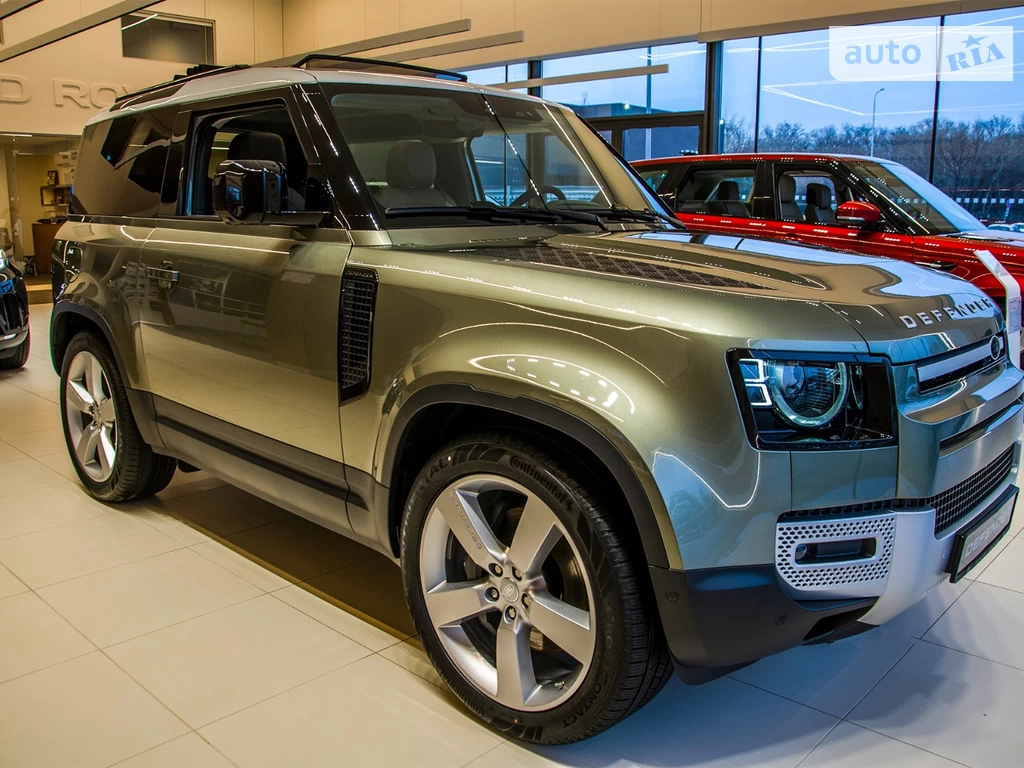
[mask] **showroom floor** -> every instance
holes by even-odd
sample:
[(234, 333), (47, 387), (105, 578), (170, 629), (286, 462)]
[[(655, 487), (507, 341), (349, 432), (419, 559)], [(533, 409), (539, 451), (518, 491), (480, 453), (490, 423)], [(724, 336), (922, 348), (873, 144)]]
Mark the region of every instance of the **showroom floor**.
[(25, 371), (0, 374), (0, 765), (7, 766), (461, 766), (623, 765), (676, 766), (1021, 766), (1024, 755), (1024, 536), (1011, 540), (985, 570), (957, 586), (945, 584), (895, 623), (851, 641), (790, 651), (702, 687), (689, 688), (674, 680), (648, 708), (599, 738), (561, 749), (524, 749), (477, 723), (441, 685), (414, 639), (401, 594), (399, 572), (387, 559), (208, 476), (178, 473), (173, 484), (156, 498), (117, 507), (96, 503), (81, 491), (64, 451), (56, 402), (58, 383), (45, 353), (49, 307), (32, 307), (36, 347)]

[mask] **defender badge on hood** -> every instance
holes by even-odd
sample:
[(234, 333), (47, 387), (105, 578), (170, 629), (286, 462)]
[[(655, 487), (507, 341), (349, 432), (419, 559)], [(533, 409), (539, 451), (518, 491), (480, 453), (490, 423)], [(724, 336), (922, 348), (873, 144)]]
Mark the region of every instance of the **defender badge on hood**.
[(942, 310), (934, 309), (927, 312), (919, 312), (914, 315), (902, 315), (898, 317), (908, 329), (913, 329), (920, 325), (924, 326), (942, 322), (947, 319), (957, 319), (966, 318), (983, 312), (995, 306), (988, 298), (979, 298), (975, 301), (943, 307)]

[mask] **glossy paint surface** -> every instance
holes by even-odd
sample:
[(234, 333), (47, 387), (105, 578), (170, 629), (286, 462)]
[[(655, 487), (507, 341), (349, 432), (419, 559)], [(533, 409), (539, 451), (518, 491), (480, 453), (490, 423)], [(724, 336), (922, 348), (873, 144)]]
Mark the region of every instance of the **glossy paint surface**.
[(345, 232), (311, 229), (303, 232), (284, 227), (237, 227), (212, 221), (200, 227), (162, 224), (149, 233), (143, 252), (139, 292), (140, 325), (150, 392), (258, 434), (337, 461), (343, 461), (338, 421), (337, 336), (341, 279), (350, 246)]
[[(850, 452), (826, 452), (814, 460), (750, 447), (724, 357), (730, 349), (890, 354), (899, 362), (910, 362), (1000, 331), (1003, 319), (993, 304), (978, 304), (978, 313), (931, 328), (910, 329), (899, 318), (984, 298), (964, 281), (897, 262), (812, 250), (767, 241), (667, 232), (588, 234), (521, 227), (402, 231), (390, 246), (354, 247), (349, 264), (376, 270), (380, 278), (370, 392), (341, 408), (346, 461), (387, 483), (381, 464), (391, 428), (404, 403), (419, 390), (442, 384), (465, 384), (481, 391), (536, 400), (576, 415), (599, 428), (629, 460), (653, 502), (672, 565), (696, 568), (771, 562), (777, 515), (791, 507), (871, 500), (892, 494), (899, 471), (894, 449), (851, 464)], [(833, 480), (794, 492), (806, 468)], [(1020, 373), (1008, 368), (998, 388), (1019, 391)]]

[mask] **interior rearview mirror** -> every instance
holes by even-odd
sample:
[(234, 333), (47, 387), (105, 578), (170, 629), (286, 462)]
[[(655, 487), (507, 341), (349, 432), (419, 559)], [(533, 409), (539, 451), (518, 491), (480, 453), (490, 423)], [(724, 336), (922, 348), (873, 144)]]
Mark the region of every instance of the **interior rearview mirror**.
[(306, 225), (317, 226), (329, 213), (325, 211), (287, 211), (288, 187), (285, 166), (279, 162), (262, 160), (225, 160), (218, 165), (212, 183), (212, 208), (221, 220), (231, 225), (248, 224), (284, 224), (296, 226)]
[(878, 207), (871, 203), (862, 201), (848, 201), (839, 205), (836, 211), (836, 217), (837, 223), (858, 228), (872, 229), (880, 225), (881, 219), (881, 213)]

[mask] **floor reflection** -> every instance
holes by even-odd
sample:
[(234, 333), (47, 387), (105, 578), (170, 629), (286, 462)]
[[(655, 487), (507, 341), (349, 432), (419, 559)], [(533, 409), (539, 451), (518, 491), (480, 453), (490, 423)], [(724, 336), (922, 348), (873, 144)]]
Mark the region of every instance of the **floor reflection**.
[(177, 474), (175, 483), (157, 497), (146, 502), (146, 507), (163, 513), (218, 542), (260, 567), (400, 639), (416, 634), (404, 600), (400, 568), (380, 554), (235, 487), (220, 484), (211, 476), (201, 473)]

